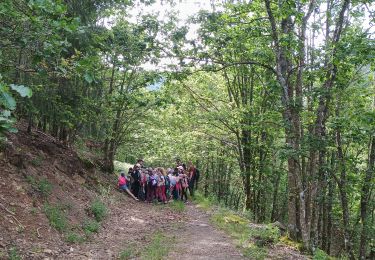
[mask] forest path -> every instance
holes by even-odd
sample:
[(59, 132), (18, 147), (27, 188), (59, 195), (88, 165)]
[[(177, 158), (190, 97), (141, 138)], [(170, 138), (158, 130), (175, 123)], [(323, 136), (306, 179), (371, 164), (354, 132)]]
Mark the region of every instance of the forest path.
[(184, 226), (175, 234), (176, 238), (176, 243), (172, 250), (167, 257), (168, 260), (173, 260), (177, 259), (186, 260), (212, 259), (219, 260), (229, 259), (234, 260), (241, 259), (245, 259), (238, 249), (234, 246), (232, 239), (223, 232), (213, 227), (209, 220), (209, 215), (201, 210), (194, 204), (188, 204), (186, 207), (186, 214), (188, 218)]

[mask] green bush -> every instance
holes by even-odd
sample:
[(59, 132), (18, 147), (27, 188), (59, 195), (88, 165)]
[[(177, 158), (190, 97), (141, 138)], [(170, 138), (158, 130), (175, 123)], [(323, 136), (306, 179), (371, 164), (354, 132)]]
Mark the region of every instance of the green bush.
[(85, 221), (83, 225), (83, 229), (86, 235), (90, 235), (92, 233), (98, 233), (100, 226), (100, 225), (97, 221), (93, 220), (87, 220), (89, 221)]
[(27, 176), (26, 178), (28, 182), (34, 190), (38, 192), (41, 196), (46, 197), (52, 192), (52, 188), (53, 188), (52, 184), (45, 178), (41, 179), (42, 180), (37, 180), (32, 176)]
[(171, 238), (166, 236), (159, 232), (156, 232), (152, 237), (150, 244), (149, 244), (142, 250), (141, 259), (148, 260), (148, 259), (159, 260), (165, 259), (165, 255), (166, 257), (169, 251), (170, 247), (170, 245), (174, 243), (173, 242)]
[(51, 226), (55, 228), (59, 231), (61, 232), (66, 231), (66, 230), (68, 226), (68, 222), (66, 217), (64, 213), (61, 209), (60, 207), (56, 206), (49, 205), (47, 202), (44, 206), (44, 212), (46, 215), (49, 221)]
[(33, 158), (30, 162), (31, 164), (35, 166), (41, 166), (43, 161), (43, 157), (39, 156), (35, 158)]
[(126, 246), (126, 249), (122, 250), (119, 254), (118, 258), (121, 260), (123, 260), (134, 259), (139, 253), (138, 248), (137, 250), (136, 245), (131, 243)]
[(17, 248), (13, 247), (9, 250), (9, 259), (12, 260), (20, 260), (22, 259), (18, 252)]
[(247, 258), (257, 260), (262, 260), (266, 258), (268, 252), (266, 248), (255, 246), (257, 245), (250, 245), (244, 249), (244, 254)]
[(81, 236), (77, 234), (72, 232), (73, 233), (69, 233), (66, 237), (66, 241), (69, 243), (80, 243), (84, 242), (84, 238)]
[(260, 227), (250, 228), (250, 235), (254, 241), (257, 246), (260, 247), (278, 242), (280, 238), (280, 233), (279, 228), (271, 224), (269, 224), (264, 227)]
[(90, 209), (90, 210), (94, 216), (97, 222), (99, 222), (103, 220), (106, 217), (107, 213), (107, 209), (103, 202), (102, 202), (98, 199), (97, 199), (91, 204)]
[(322, 250), (318, 248), (314, 253), (313, 260), (328, 260), (335, 259), (331, 257), (326, 253)]
[(42, 196), (46, 197), (51, 193), (52, 189), (52, 184), (46, 179), (45, 178), (41, 179), (38, 183), (38, 189)]
[(180, 212), (180, 213), (185, 211), (185, 206), (184, 202), (183, 202), (179, 200), (175, 200), (173, 201), (168, 205), (175, 211)]

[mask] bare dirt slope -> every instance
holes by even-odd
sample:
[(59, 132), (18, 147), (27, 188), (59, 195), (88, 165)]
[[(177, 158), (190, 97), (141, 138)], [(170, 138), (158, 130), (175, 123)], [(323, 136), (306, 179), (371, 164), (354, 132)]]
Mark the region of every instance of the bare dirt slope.
[[(175, 216), (168, 207), (138, 203), (116, 189), (117, 176), (106, 174), (100, 171), (93, 156), (84, 158), (74, 150), (64, 145), (51, 136), (34, 129), (31, 134), (27, 133), (25, 126), (21, 124), (18, 128), (20, 133), (8, 135), (8, 141), (0, 153), (0, 259), (8, 259), (12, 256), (27, 259), (116, 259), (121, 251), (130, 243), (145, 244), (149, 241), (149, 237), (157, 230), (163, 230), (166, 222), (164, 218), (181, 219), (183, 216)], [(97, 199), (103, 201), (107, 208), (107, 216), (100, 224), (99, 232), (86, 235), (83, 228), (84, 224), (94, 219), (90, 210), (90, 205)], [(58, 213), (65, 216), (66, 222), (65, 226), (59, 231), (52, 226), (46, 214), (46, 205), (60, 209)], [(72, 234), (84, 241), (70, 241), (68, 237)]]

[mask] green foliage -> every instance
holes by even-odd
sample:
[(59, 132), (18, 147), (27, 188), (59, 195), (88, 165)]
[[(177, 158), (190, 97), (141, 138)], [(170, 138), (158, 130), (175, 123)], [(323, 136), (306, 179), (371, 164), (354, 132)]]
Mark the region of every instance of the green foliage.
[(72, 232), (69, 232), (67, 236), (66, 235), (65, 240), (69, 243), (74, 244), (79, 243), (83, 243), (85, 240), (85, 238), (76, 233)]
[(141, 253), (141, 259), (148, 260), (146, 259), (160, 260), (165, 259), (170, 249), (174, 239), (163, 234), (159, 232), (156, 232), (152, 237), (150, 243), (144, 247), (144, 248)]
[(279, 228), (271, 224), (268, 224), (264, 227), (252, 228), (251, 231), (251, 236), (255, 242), (255, 243), (258, 247), (262, 247), (266, 245), (273, 244), (279, 241), (280, 237), (280, 233)]
[(139, 251), (136, 247), (135, 244), (131, 243), (129, 244), (127, 244), (125, 249), (122, 250), (119, 254), (118, 259), (122, 260), (126, 260), (135, 258), (139, 253)]
[(248, 245), (250, 246), (245, 247), (244, 251), (243, 249), (244, 254), (248, 259), (261, 260), (265, 259), (267, 257), (268, 251), (266, 248), (257, 246), (253, 244)]
[(172, 202), (168, 204), (173, 211), (179, 212), (181, 213), (185, 211), (186, 207), (184, 202), (179, 200), (173, 200)]
[(17, 129), (13, 127), (15, 120), (11, 115), (11, 112), (16, 109), (16, 101), (13, 92), (17, 93), (22, 97), (26, 97), (30, 98), (32, 95), (31, 89), (22, 85), (18, 85), (10, 84), (8, 87), (3, 81), (0, 73), (0, 142), (5, 140), (4, 134), (7, 132), (17, 132)]
[(9, 260), (21, 260), (22, 258), (19, 254), (19, 252), (17, 248), (16, 247), (12, 247), (9, 251)]
[(47, 203), (45, 203), (43, 208), (44, 212), (48, 219), (50, 223), (50, 225), (60, 232), (64, 232), (67, 230), (68, 226), (68, 221), (64, 212), (61, 208), (61, 207), (55, 205), (51, 205)]
[(92, 233), (99, 233), (100, 223), (94, 220), (86, 220), (83, 225), (83, 229), (86, 235), (90, 235)]
[(121, 260), (125, 260), (132, 259), (134, 257), (131, 249), (125, 249), (121, 251), (118, 258)]
[(335, 259), (331, 257), (322, 250), (318, 248), (314, 253), (313, 260), (330, 260)]
[(45, 178), (39, 179), (41, 180), (37, 180), (32, 176), (28, 175), (27, 178), (27, 180), (35, 191), (39, 193), (41, 196), (45, 198), (49, 196), (52, 191), (53, 187), (51, 183)]
[(198, 207), (203, 209), (207, 211), (211, 209), (214, 205), (214, 204), (210, 199), (205, 197), (198, 191), (197, 191), (193, 199), (195, 203), (196, 203)]
[(90, 210), (91, 212), (94, 216), (97, 222), (99, 222), (103, 220), (106, 217), (107, 213), (107, 208), (105, 204), (100, 200), (99, 199), (95, 199), (92, 203), (90, 207)]
[(249, 257), (249, 259), (263, 259), (267, 256), (268, 252), (268, 248), (273, 244), (278, 243), (280, 238), (280, 233), (279, 229), (275, 226), (271, 224), (266, 225), (262, 224), (252, 224), (249, 220), (230, 211), (225, 209), (220, 209), (212, 215), (211, 220), (215, 226), (223, 230), (231, 236), (236, 239), (238, 246), (242, 249), (245, 256)]
[(52, 185), (47, 179), (43, 178), (42, 179), (37, 181), (34, 177), (29, 175), (29, 176), (26, 177), (26, 180), (29, 184), (30, 182), (31, 187), (37, 192), (44, 198), (46, 198), (51, 194), (53, 187)]
[(37, 166), (41, 166), (41, 165), (43, 161), (43, 157), (39, 156), (35, 158), (34, 158), (30, 161), (32, 165)]
[(38, 183), (38, 189), (40, 193), (41, 193), (43, 197), (47, 197), (51, 192), (53, 187), (52, 184), (46, 179), (45, 178), (41, 179)]

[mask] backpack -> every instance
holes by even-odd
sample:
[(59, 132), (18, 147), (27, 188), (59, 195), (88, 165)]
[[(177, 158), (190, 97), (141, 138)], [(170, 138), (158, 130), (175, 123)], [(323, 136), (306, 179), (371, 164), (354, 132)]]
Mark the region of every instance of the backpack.
[(140, 173), (137, 169), (136, 171), (134, 171), (131, 175), (134, 181), (135, 182), (139, 182), (140, 177)]
[(168, 189), (170, 186), (170, 180), (168, 175), (164, 177), (165, 179), (165, 185)]
[(154, 175), (150, 177), (150, 180), (151, 186), (157, 186), (158, 181), (157, 180), (157, 176)]

